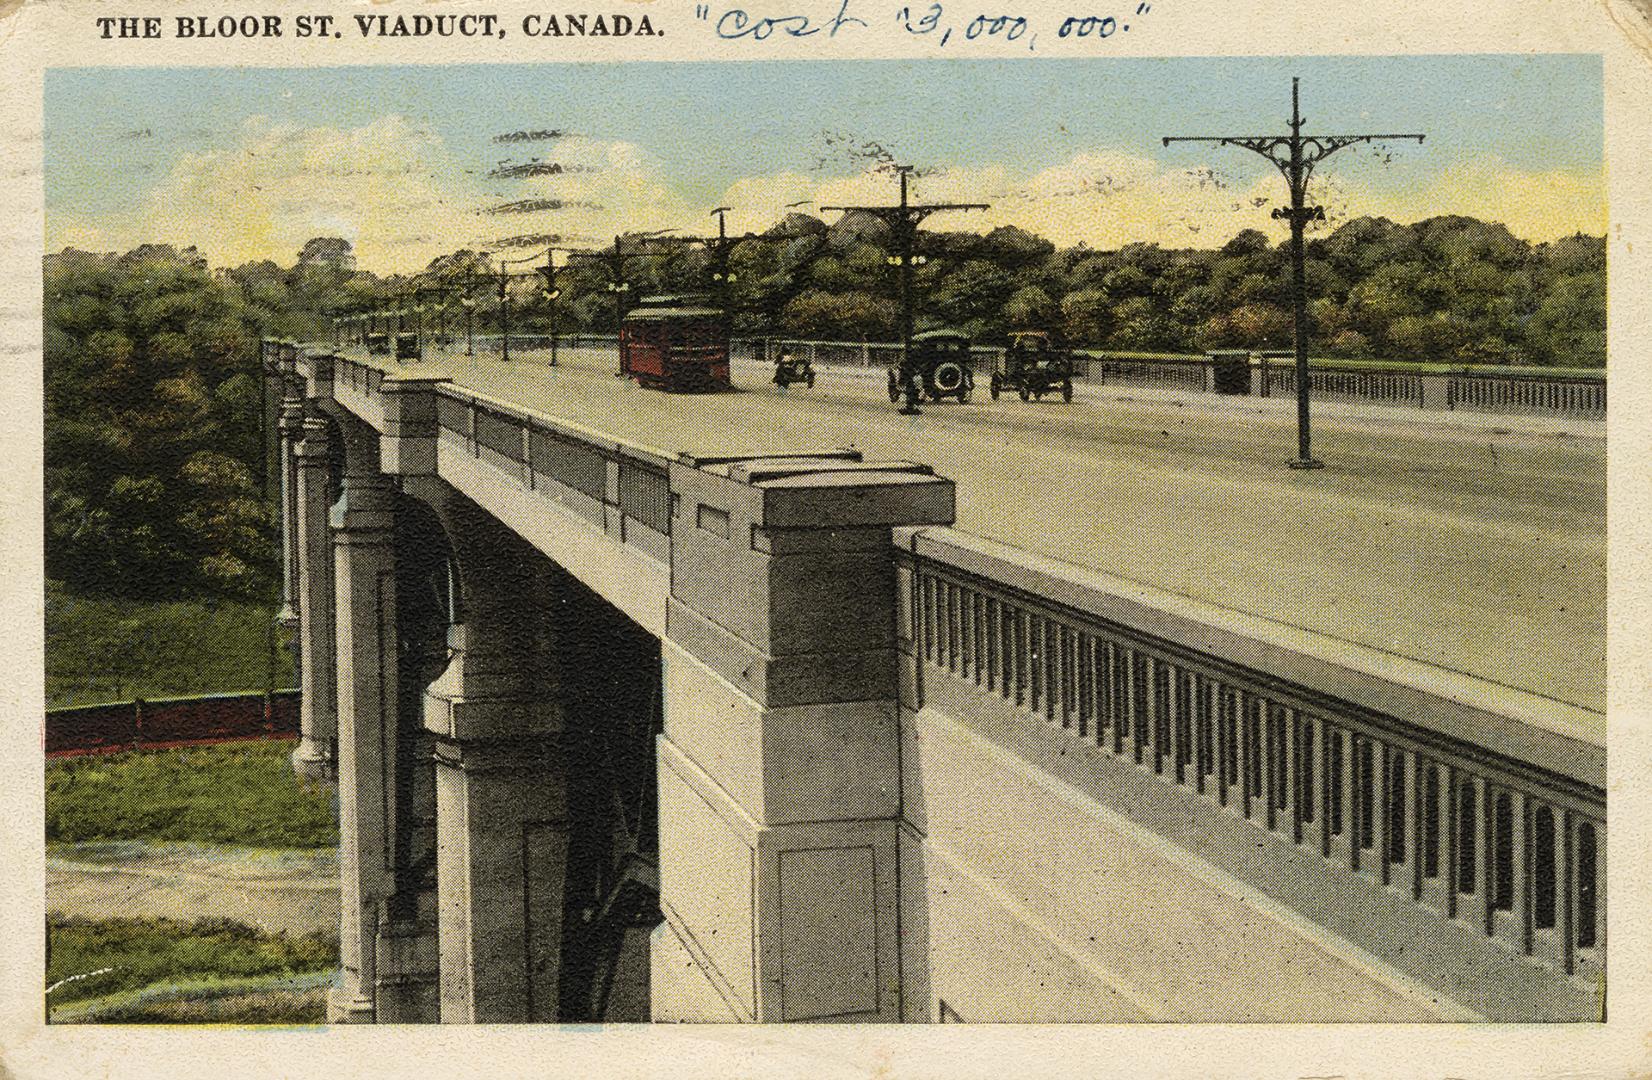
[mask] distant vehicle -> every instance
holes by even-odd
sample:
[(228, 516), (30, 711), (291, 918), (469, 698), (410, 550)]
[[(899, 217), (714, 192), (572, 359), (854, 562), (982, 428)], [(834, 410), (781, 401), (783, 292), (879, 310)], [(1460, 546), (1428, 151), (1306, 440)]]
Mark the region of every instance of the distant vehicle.
[(800, 356), (788, 351), (782, 353), (776, 362), (776, 367), (772, 381), (783, 389), (794, 383), (802, 382), (807, 388), (812, 388), (815, 382), (815, 372), (807, 356)]
[(915, 408), (921, 395), (937, 402), (951, 396), (961, 403), (968, 402), (974, 385), (973, 360), (970, 338), (961, 331), (942, 329), (913, 335), (909, 359), (905, 364), (898, 363), (890, 368), (888, 375), (889, 400), (896, 403), (905, 392), (908, 408)]
[(1022, 401), (1041, 399), (1045, 394), (1060, 391), (1064, 401), (1071, 402), (1073, 395), (1073, 363), (1070, 351), (1056, 347), (1050, 335), (1043, 331), (1019, 331), (1013, 333), (1003, 360), (1003, 370), (993, 372), (990, 384), (990, 396), (996, 401), (1004, 390), (1015, 389)]
[(635, 379), (643, 387), (671, 392), (711, 392), (730, 388), (728, 319), (720, 309), (702, 305), (695, 298), (674, 296), (647, 297), (623, 319), (620, 337), (621, 375)]
[(365, 335), (365, 342), (370, 355), (389, 355), (391, 351), (391, 334), (379, 332), (371, 332)]

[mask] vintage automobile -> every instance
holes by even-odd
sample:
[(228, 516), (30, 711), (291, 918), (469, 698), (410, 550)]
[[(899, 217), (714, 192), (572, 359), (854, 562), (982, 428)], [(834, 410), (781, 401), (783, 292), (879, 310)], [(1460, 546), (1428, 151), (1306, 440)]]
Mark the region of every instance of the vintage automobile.
[(905, 392), (908, 408), (915, 408), (921, 395), (937, 402), (951, 396), (961, 403), (968, 401), (974, 385), (973, 360), (969, 336), (955, 330), (939, 329), (913, 335), (909, 361), (904, 365), (898, 363), (890, 368), (888, 375), (889, 400), (896, 403)]
[(815, 382), (815, 372), (810, 361), (806, 355), (801, 356), (789, 351), (783, 351), (777, 359), (773, 380), (776, 385), (783, 389), (794, 383), (802, 382), (807, 388), (812, 388)]
[(1010, 343), (1004, 354), (1002, 371), (995, 371), (991, 377), (990, 396), (996, 401), (1005, 390), (1015, 389), (1021, 400), (1040, 399), (1046, 394), (1060, 391), (1064, 400), (1070, 402), (1073, 397), (1073, 364), (1070, 352), (1056, 347), (1049, 334), (1043, 331), (1020, 331), (1012, 333)]
[(712, 392), (731, 388), (728, 321), (722, 310), (701, 304), (696, 298), (676, 296), (648, 296), (623, 319), (620, 336), (621, 374), (637, 381), (642, 387), (673, 392)]

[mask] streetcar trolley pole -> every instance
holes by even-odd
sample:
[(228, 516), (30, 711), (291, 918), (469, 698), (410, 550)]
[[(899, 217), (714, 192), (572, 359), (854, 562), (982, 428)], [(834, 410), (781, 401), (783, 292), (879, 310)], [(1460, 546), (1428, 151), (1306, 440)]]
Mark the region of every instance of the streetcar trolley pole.
[(1294, 469), (1318, 469), (1324, 464), (1311, 456), (1310, 417), (1310, 387), (1304, 241), (1305, 225), (1312, 220), (1325, 221), (1324, 207), (1306, 205), (1306, 188), (1316, 164), (1341, 149), (1361, 142), (1414, 140), (1421, 145), (1425, 137), (1422, 133), (1304, 135), (1301, 130), (1305, 122), (1299, 107), (1299, 78), (1292, 77), (1291, 133), (1287, 135), (1164, 137), (1163, 146), (1176, 142), (1200, 142), (1241, 147), (1269, 159), (1281, 172), (1289, 185), (1291, 206), (1273, 209), (1272, 216), (1277, 220), (1289, 220), (1291, 230), (1292, 304), (1297, 400), (1298, 454), (1288, 465)]

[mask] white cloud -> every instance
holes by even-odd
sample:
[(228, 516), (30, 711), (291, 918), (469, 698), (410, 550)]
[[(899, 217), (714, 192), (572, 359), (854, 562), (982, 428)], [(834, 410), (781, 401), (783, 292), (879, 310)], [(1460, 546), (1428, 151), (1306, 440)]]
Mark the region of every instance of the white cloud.
[[(397, 114), (354, 129), (286, 125), (250, 118), (229, 147), (182, 155), (133, 219), (50, 216), (50, 246), (121, 250), (145, 241), (197, 246), (219, 265), (266, 258), (285, 263), (314, 235), (340, 235), (354, 243), (361, 267), (377, 271), (421, 269), (433, 257), (464, 247), (495, 249), (512, 237), (560, 236), (577, 246), (600, 246), (618, 233), (675, 228), (694, 235), (705, 231), (707, 207), (690, 201), (643, 148), (631, 143), (572, 136), (511, 153), (509, 163), (546, 165), (537, 175), (489, 176), (504, 161), (458, 162), (439, 138)], [(1268, 215), (1286, 199), (1282, 179), (1268, 165), (1166, 166), (1148, 157), (1092, 147), (1052, 167), (1021, 172), (1004, 165), (947, 167), (911, 179), (915, 200), (990, 203), (988, 211), (937, 215), (927, 228), (982, 231), (1016, 224), (1065, 247), (1082, 242), (1101, 249), (1144, 240), (1182, 248), (1219, 246), (1242, 228), (1258, 228), (1278, 239), (1287, 230)], [(1462, 161), (1417, 190), (1379, 190), (1330, 172), (1316, 180), (1314, 197), (1327, 205), (1331, 227), (1350, 215), (1375, 214), (1405, 222), (1448, 212), (1502, 221), (1517, 235), (1536, 241), (1605, 227), (1603, 181), (1599, 173), (1526, 173), (1490, 156)], [(899, 192), (893, 173), (871, 170), (838, 176), (790, 172), (742, 177), (727, 188), (720, 201), (734, 208), (731, 224), (738, 231), (766, 229), (793, 205), (815, 215), (826, 205), (890, 203)]]
[(299, 127), (250, 118), (230, 147), (183, 155), (147, 200), (141, 220), (130, 224), (138, 239), (196, 244), (214, 261), (231, 264), (265, 258), (288, 263), (307, 239), (319, 235), (341, 235), (353, 243), (362, 266), (384, 269), (411, 267), (471, 241), (473, 229), (460, 213), (466, 186), (437, 137), (393, 114), (359, 128)]
[[(1270, 213), (1289, 200), (1282, 177), (1265, 162), (1254, 168), (1162, 165), (1151, 158), (1096, 149), (1078, 153), (1062, 164), (1020, 174), (1002, 166), (948, 168), (912, 179), (913, 201), (990, 203), (990, 210), (934, 216), (929, 228), (979, 232), (1010, 224), (1039, 234), (1063, 247), (1083, 242), (1094, 248), (1113, 248), (1134, 242), (1154, 242), (1173, 247), (1218, 247), (1242, 229), (1258, 229), (1277, 239), (1288, 234), (1288, 226)], [(1333, 228), (1348, 217), (1379, 214), (1404, 223), (1444, 214), (1462, 214), (1505, 223), (1516, 235), (1537, 242), (1581, 231), (1599, 234), (1605, 229), (1603, 183), (1599, 174), (1522, 172), (1491, 156), (1462, 161), (1420, 189), (1380, 192), (1331, 172), (1314, 180), (1309, 197), (1325, 204), (1329, 220), (1317, 229)], [(815, 214), (824, 205), (893, 203), (899, 190), (891, 173), (871, 171), (852, 176), (831, 178), (789, 173), (744, 178), (727, 189), (722, 202), (740, 208), (741, 221), (760, 229), (780, 216), (786, 203), (808, 202), (799, 208)]]

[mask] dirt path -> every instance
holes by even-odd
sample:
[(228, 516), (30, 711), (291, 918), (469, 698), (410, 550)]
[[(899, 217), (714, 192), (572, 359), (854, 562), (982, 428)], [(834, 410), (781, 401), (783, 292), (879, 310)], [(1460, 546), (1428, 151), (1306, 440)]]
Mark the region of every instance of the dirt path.
[(48, 849), (46, 863), (48, 913), (93, 918), (128, 917), (161, 917), (185, 920), (214, 917), (230, 918), (272, 933), (336, 932), (339, 924), (338, 873), (335, 851), (274, 851), (175, 844), (129, 843), (54, 845)]

